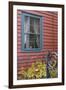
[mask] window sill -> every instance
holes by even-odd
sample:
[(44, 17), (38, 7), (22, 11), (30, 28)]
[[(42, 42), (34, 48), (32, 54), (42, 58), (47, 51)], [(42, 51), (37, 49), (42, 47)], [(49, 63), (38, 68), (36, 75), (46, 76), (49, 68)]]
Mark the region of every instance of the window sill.
[(39, 49), (36, 48), (34, 49), (22, 49), (22, 52), (40, 52), (41, 50), (41, 48), (37, 48)]

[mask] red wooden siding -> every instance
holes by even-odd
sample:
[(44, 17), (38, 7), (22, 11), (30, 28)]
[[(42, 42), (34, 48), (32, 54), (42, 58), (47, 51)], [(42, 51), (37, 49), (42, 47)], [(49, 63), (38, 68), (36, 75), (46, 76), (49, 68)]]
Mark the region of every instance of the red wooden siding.
[(42, 22), (42, 50), (39, 52), (28, 52), (30, 53), (26, 52), (22, 52), (21, 48), (22, 46), (22, 38), (21, 40), (22, 36), (22, 26), (21, 15), (23, 11), (18, 10), (17, 13), (17, 56), (18, 60), (17, 65), (18, 71), (22, 68), (20, 67), (25, 67), (30, 66), (32, 62), (34, 62), (39, 59), (43, 60), (44, 56), (47, 54), (47, 50), (53, 51), (57, 51), (58, 45), (57, 46), (58, 40), (58, 19), (57, 12), (53, 12), (43, 11), (24, 11), (26, 12), (38, 15), (41, 15), (43, 17)]

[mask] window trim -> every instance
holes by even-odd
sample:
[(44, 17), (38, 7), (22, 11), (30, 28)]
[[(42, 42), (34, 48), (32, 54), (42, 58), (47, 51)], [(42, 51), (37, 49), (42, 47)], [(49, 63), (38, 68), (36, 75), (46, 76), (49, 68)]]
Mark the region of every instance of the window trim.
[[(21, 42), (22, 40), (22, 45), (21, 50), (23, 51), (27, 51), (25, 52), (30, 51), (28, 52), (33, 51), (40, 51), (42, 48), (42, 16), (36, 15), (37, 14), (27, 13), (22, 13), (22, 21), (21, 19), (22, 23), (21, 21), (22, 25), (21, 24), (22, 28), (22, 32), (21, 35), (22, 33), (21, 37), (22, 35), (21, 40), (22, 38)], [(26, 16), (30, 16), (28, 17), (32, 16), (31, 17), (39, 18), (40, 20), (40, 48), (24, 48), (24, 17)], [(29, 24), (30, 24), (30, 23), (29, 22)]]

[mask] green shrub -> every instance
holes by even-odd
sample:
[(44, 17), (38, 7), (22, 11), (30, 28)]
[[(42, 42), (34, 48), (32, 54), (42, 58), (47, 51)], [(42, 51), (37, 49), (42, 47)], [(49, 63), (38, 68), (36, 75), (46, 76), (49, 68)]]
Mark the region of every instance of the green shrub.
[(57, 68), (53, 69), (55, 70), (49, 70), (50, 76), (50, 78), (56, 78), (57, 76)]
[(32, 65), (28, 68), (20, 72), (20, 74), (21, 74), (19, 79), (35, 79), (46, 78), (47, 75), (46, 70), (46, 64), (41, 62), (36, 61), (38, 62), (34, 63), (32, 63)]

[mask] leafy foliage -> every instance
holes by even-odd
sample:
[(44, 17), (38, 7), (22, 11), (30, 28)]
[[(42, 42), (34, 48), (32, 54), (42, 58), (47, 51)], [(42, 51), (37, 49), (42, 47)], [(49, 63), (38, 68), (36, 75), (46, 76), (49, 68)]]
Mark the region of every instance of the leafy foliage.
[(35, 62), (37, 63), (33, 63), (31, 66), (31, 67), (28, 68), (19, 72), (20, 76), (19, 79), (35, 79), (46, 78), (47, 73), (46, 72), (46, 64), (41, 62)]
[(56, 78), (57, 76), (57, 69), (53, 69), (55, 70), (49, 70), (50, 74), (51, 79), (52, 78)]

